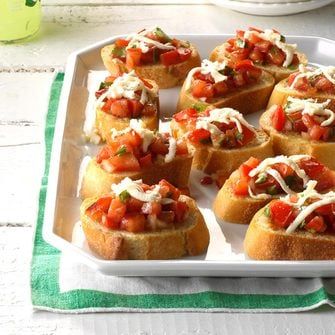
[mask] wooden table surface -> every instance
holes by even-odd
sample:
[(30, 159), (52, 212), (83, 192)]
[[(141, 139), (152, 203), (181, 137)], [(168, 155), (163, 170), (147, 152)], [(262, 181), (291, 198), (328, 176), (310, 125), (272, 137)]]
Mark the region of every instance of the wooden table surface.
[(301, 313), (279, 314), (169, 313), (144, 314), (129, 313), (78, 315), (55, 314), (44, 312), (33, 312), (30, 305), (29, 288), (29, 272), (33, 231), (37, 210), (37, 200), (42, 170), (43, 126), (47, 108), (48, 95), (54, 70), (64, 68), (67, 56), (71, 51), (114, 35), (133, 31), (158, 24), (169, 33), (233, 33), (236, 28), (249, 26), (274, 27), (286, 34), (297, 35), (315, 35), (332, 38), (335, 31), (335, 4), (314, 11), (286, 17), (258, 17), (237, 13), (208, 4), (201, 0), (183, 1), (180, 6), (176, 0), (160, 2), (142, 0), (142, 5), (134, 1), (108, 0), (97, 1), (67, 0), (48, 0), (45, 5), (41, 30), (32, 41), (20, 44), (0, 45), (0, 230), (0, 250), (2, 254), (0, 262), (0, 334), (170, 334), (262, 334), (335, 334), (333, 323), (334, 311), (328, 307), (322, 307), (315, 311)]

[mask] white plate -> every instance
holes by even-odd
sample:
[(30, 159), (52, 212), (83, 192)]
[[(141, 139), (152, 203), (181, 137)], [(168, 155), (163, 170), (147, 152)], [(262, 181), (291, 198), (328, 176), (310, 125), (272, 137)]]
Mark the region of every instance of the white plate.
[[(215, 186), (207, 187), (199, 185), (201, 173), (192, 171), (191, 189), (205, 218), (210, 231), (211, 238), (207, 254), (197, 257), (186, 257), (182, 259), (163, 261), (106, 261), (95, 255), (89, 250), (78, 226), (80, 200), (77, 195), (78, 183), (80, 179), (80, 167), (84, 157), (88, 154), (92, 154), (97, 148), (84, 142), (82, 132), (85, 119), (85, 110), (96, 87), (97, 76), (103, 76), (104, 69), (100, 57), (100, 50), (104, 45), (112, 43), (117, 36), (91, 46), (74, 53), (69, 57), (57, 119), (51, 161), (43, 231), (43, 236), (47, 242), (103, 273), (114, 275), (137, 276), (237, 276), (296, 276), (300, 277), (313, 276), (335, 276), (335, 261), (253, 261), (246, 258), (243, 252), (243, 239), (247, 226), (238, 224), (218, 223), (211, 210), (211, 205), (217, 190)], [(314, 37), (289, 37), (287, 41), (298, 43), (300, 49), (308, 55), (311, 62), (329, 65), (333, 63), (335, 51), (335, 41)], [(182, 35), (176, 37), (189, 40), (197, 46), (204, 59), (213, 48), (227, 39), (230, 35)], [(160, 90), (162, 116), (171, 116), (175, 110), (179, 88)], [(250, 122), (257, 124), (259, 113), (248, 117)], [(75, 241), (71, 243), (73, 236)]]
[(248, 14), (266, 16), (278, 16), (294, 14), (307, 11), (313, 10), (327, 5), (333, 2), (335, 0), (316, 0), (294, 1), (266, 0), (262, 1), (242, 0), (210, 0), (213, 4), (230, 9), (244, 13)]

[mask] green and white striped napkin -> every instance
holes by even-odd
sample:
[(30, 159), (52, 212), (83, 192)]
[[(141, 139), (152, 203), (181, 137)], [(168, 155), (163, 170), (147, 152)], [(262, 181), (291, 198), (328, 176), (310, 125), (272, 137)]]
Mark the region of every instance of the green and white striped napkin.
[(58, 105), (64, 74), (58, 73), (52, 85), (49, 106), (45, 128), (45, 169), (39, 197), (39, 207), (32, 261), (31, 276), (31, 290), (33, 306), (38, 309), (71, 313), (87, 312), (118, 311), (197, 311), (274, 312), (301, 311), (315, 308), (323, 304), (328, 304), (335, 307), (335, 279), (252, 278), (204, 278), (194, 277), (190, 278), (170, 277), (122, 277), (105, 276), (82, 264), (76, 262), (45, 242), (42, 237), (44, 210), (48, 181), (50, 154)]

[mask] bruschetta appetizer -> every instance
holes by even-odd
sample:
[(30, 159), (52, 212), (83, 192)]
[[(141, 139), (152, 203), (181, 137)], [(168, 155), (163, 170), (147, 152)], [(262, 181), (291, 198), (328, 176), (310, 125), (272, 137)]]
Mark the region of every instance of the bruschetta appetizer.
[(153, 130), (157, 130), (159, 123), (159, 106), (158, 87), (155, 82), (142, 79), (135, 74), (134, 70), (129, 73), (125, 73), (118, 77), (108, 77), (105, 82), (101, 83), (99, 90), (95, 93), (97, 100), (95, 105), (96, 113), (95, 128), (102, 141), (108, 141), (111, 139), (112, 129), (121, 130), (129, 127), (130, 121), (134, 119), (141, 120), (144, 127)]
[(209, 108), (202, 112), (189, 108), (174, 115), (170, 125), (173, 136), (179, 139), (185, 139), (189, 149), (193, 156), (193, 167), (209, 174), (216, 174), (216, 179), (224, 180), (247, 159), (252, 156), (262, 159), (273, 155), (271, 141), (265, 132), (256, 129), (245, 120), (242, 114), (235, 110), (230, 108), (213, 109)]
[(307, 155), (296, 155), (294, 156), (278, 156), (261, 161), (253, 157), (249, 158), (246, 162), (241, 165), (238, 170), (234, 171), (218, 193), (214, 201), (213, 208), (215, 215), (220, 219), (233, 223), (238, 223), (249, 224), (255, 213), (273, 199), (286, 194), (290, 195), (304, 191), (307, 187), (309, 180), (316, 180), (315, 190), (324, 193), (335, 188), (335, 172), (330, 170), (314, 158)]
[(244, 249), (248, 256), (254, 259), (261, 260), (335, 260), (335, 192), (331, 192), (324, 194), (319, 193), (312, 188), (316, 182), (311, 181), (307, 190), (296, 195), (288, 195), (284, 197), (273, 201), (265, 207), (259, 210), (252, 220), (248, 228), (244, 242)]
[(300, 64), (299, 70), (290, 75), (288, 78), (278, 83), (274, 89), (269, 100), (268, 108), (274, 105), (284, 105), (289, 97), (294, 97), (303, 99), (310, 98), (316, 99), (320, 102), (330, 100), (331, 102), (329, 107), (335, 110), (335, 66), (330, 66), (321, 68), (307, 67)]
[(98, 154), (88, 164), (83, 179), (81, 187), (81, 197), (84, 198), (102, 195), (109, 192), (112, 184), (120, 182), (123, 178), (128, 177), (134, 180), (141, 179), (148, 184), (153, 184), (164, 178), (174, 185), (180, 188), (187, 188), (192, 161), (192, 157), (188, 150), (187, 145), (181, 141), (174, 138), (166, 133), (162, 134), (154, 132), (144, 128), (142, 121), (131, 120), (130, 127), (122, 131), (113, 131), (110, 142), (100, 150)]
[(198, 255), (205, 252), (209, 243), (209, 233), (204, 220), (194, 200), (186, 196), (182, 195), (180, 191), (165, 180), (161, 180), (158, 184), (150, 186), (140, 180), (134, 181), (126, 177), (118, 184), (112, 184), (112, 192), (101, 197), (88, 198), (81, 204), (81, 217), (82, 225), (89, 247), (103, 258), (111, 260), (120, 259), (138, 259), (142, 260), (153, 259), (168, 259), (179, 258), (186, 255)]
[(335, 109), (330, 110), (331, 100), (329, 99), (321, 103), (313, 99), (301, 99), (289, 97), (283, 107), (280, 105), (274, 105), (261, 115), (260, 124), (264, 131), (268, 133), (272, 139), (275, 154), (293, 155), (294, 154), (308, 154), (316, 158), (331, 169), (335, 169)]
[(242, 114), (246, 114), (255, 112), (265, 108), (274, 86), (275, 81), (272, 75), (254, 66), (252, 61), (248, 60), (244, 60), (236, 63), (218, 62), (212, 62), (208, 60), (203, 60), (201, 66), (195, 68), (190, 71), (183, 85), (181, 90), (177, 107), (177, 111), (191, 107), (195, 104), (201, 104), (202, 106), (229, 107), (239, 110)]
[(216, 47), (211, 53), (210, 58), (213, 61), (219, 61), (230, 60), (234, 62), (237, 62), (248, 59), (254, 62), (256, 66), (271, 73), (277, 82), (287, 77), (298, 68), (299, 64), (307, 64), (307, 59), (305, 55), (297, 51), (297, 44), (286, 44), (285, 37), (275, 30), (271, 29), (260, 30), (260, 29), (250, 27), (247, 31), (237, 30), (236, 36), (230, 39), (221, 45)]
[(113, 75), (117, 75), (134, 69), (138, 75), (144, 78), (154, 80), (160, 88), (168, 88), (181, 85), (190, 69), (200, 65), (200, 57), (196, 48), (190, 42), (171, 38), (158, 27), (151, 30), (144, 29), (138, 33), (132, 34), (125, 38), (116, 40), (113, 44), (105, 46), (101, 51), (102, 60), (106, 68)]

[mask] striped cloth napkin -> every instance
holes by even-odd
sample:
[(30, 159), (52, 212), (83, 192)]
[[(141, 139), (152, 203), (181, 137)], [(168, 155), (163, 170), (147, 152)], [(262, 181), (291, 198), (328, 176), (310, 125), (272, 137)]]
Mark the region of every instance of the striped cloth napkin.
[(50, 155), (60, 93), (64, 77), (64, 73), (58, 73), (52, 85), (48, 111), (45, 128), (45, 169), (39, 197), (39, 208), (36, 229), (31, 269), (31, 293), (33, 306), (38, 309), (69, 313), (115, 311), (195, 311), (276, 312), (301, 311), (315, 308), (323, 304), (328, 304), (335, 307), (335, 279), (254, 278), (152, 277), (119, 277), (107, 276), (73, 260), (48, 244), (43, 240), (42, 233), (45, 203), (48, 181)]

